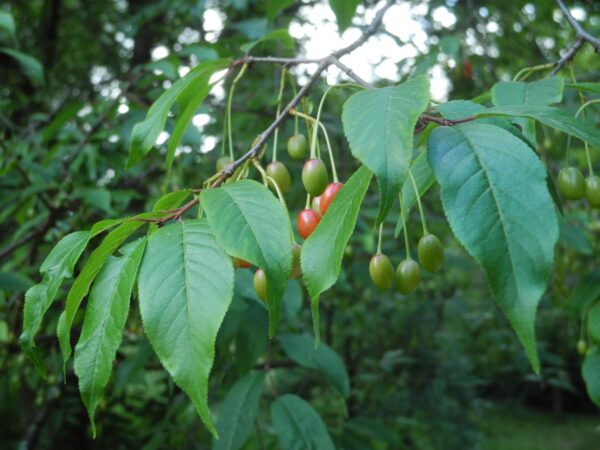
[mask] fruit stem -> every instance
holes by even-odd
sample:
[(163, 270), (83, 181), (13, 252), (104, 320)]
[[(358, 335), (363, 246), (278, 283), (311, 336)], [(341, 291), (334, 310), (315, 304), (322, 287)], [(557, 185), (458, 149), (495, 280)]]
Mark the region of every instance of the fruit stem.
[[(297, 93), (297, 89), (296, 87), (295, 80), (291, 72), (287, 71), (287, 75), (289, 76), (290, 82), (292, 89), (293, 96), (296, 97)], [(294, 135), (298, 135), (299, 129), (299, 120), (297, 116), (294, 116)]]
[(244, 74), (249, 64), (245, 63), (240, 70), (238, 74), (234, 79), (230, 88), (227, 103), (227, 109), (226, 113), (227, 123), (228, 141), (229, 147), (229, 155), (232, 160), (234, 160), (233, 145), (232, 137), (231, 114), (231, 109), (233, 96), (235, 88), (237, 84)]
[[(287, 213), (287, 206), (285, 200), (281, 191), (277, 183), (273, 178), (269, 176), (257, 160), (253, 160), (254, 165), (260, 173), (263, 179), (263, 183), (268, 187), (270, 181), (275, 188), (275, 189), (280, 202), (286, 211)], [(288, 216), (289, 218), (289, 213)]]
[(198, 201), (198, 208), (197, 219), (201, 219), (203, 215), (203, 208), (202, 204), (199, 200), (199, 195), (195, 197)]
[(383, 225), (383, 221), (382, 221), (379, 226), (378, 241), (376, 254), (381, 254), (382, 241)]
[(411, 259), (409, 241), (407, 228), (406, 224), (405, 211), (402, 198), (402, 197), (401, 193), (399, 196), (400, 204), (400, 210), (401, 218), (403, 229), (405, 243), (406, 251), (406, 259)]
[[(280, 79), (279, 90), (277, 100), (277, 118), (280, 114), (282, 101), (285, 82), (285, 76), (287, 71), (286, 67), (283, 67), (281, 73)], [(275, 162), (277, 161), (277, 144), (278, 140), (279, 128), (276, 128), (274, 132), (273, 145), (273, 150), (272, 161)]]
[[(415, 179), (410, 169), (409, 168), (408, 174), (412, 183), (415, 193), (415, 195), (422, 223), (423, 233), (424, 236), (428, 234), (428, 230), (427, 229), (425, 216), (423, 210), (419, 192), (418, 189)], [(400, 193), (400, 196), (402, 196), (402, 193)]]
[[(321, 123), (320, 119), (325, 100), (330, 91), (336, 88), (345, 87), (352, 87), (356, 88), (365, 89), (364, 86), (359, 85), (354, 83), (345, 83), (341, 84), (333, 85), (327, 88), (322, 97), (317, 111), (316, 119), (315, 123), (322, 128), (326, 138), (328, 149), (330, 156), (334, 181), (338, 182), (337, 174), (335, 167), (335, 162), (325, 128)], [(310, 156), (314, 159), (314, 151), (316, 146), (317, 138), (316, 132), (312, 138)]]
[[(576, 119), (580, 114), (584, 114), (585, 109), (589, 106), (593, 104), (600, 103), (600, 99), (593, 99), (595, 100), (590, 100), (584, 103), (578, 110), (575, 115)], [(584, 141), (584, 146), (586, 154), (587, 161), (589, 173), (591, 175), (593, 175), (593, 168), (589, 152), (589, 147), (587, 141)], [(570, 134), (568, 140), (568, 145), (567, 149), (569, 149), (571, 137)]]
[(553, 68), (555, 65), (555, 63), (548, 63), (544, 64), (530, 67), (527, 67), (521, 70), (513, 77), (513, 81), (518, 81), (521, 79), (526, 79), (531, 73), (542, 70), (549, 69)]
[(307, 194), (306, 204), (305, 205), (305, 209), (310, 209), (311, 207), (311, 195), (309, 194)]
[[(325, 138), (330, 160), (334, 182), (338, 183), (338, 177), (331, 145), (330, 142), (327, 131), (323, 124), (319, 123), (318, 124)], [(317, 120), (310, 116), (309, 116), (294, 109), (290, 111), (291, 114), (299, 116), (311, 121), (315, 124), (315, 128), (317, 124)], [(314, 158), (315, 156), (311, 149), (311, 158)], [(316, 131), (313, 131), (313, 136), (316, 136)]]

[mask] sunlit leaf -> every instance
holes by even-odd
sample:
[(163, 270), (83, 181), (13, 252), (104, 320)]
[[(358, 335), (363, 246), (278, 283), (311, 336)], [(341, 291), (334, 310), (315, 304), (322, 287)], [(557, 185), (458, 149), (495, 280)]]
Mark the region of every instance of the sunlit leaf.
[(415, 126), (419, 117), (425, 110), (429, 102), (429, 84), (427, 76), (418, 76), (396, 86), (362, 91), (351, 96), (344, 105), (342, 119), (345, 133), (353, 155), (374, 173), (377, 178), (381, 196), (381, 204), (377, 222), (382, 221), (398, 195), (399, 190), (407, 175), (413, 151), (413, 135)]
[(121, 249), (122, 256), (109, 258), (98, 275), (91, 290), (80, 338), (75, 349), (74, 368), (79, 380), (79, 388), (84, 403), (88, 411), (94, 436), (95, 430), (94, 413), (110, 377), (117, 349), (120, 344), (128, 313), (131, 293), (146, 243), (145, 239), (140, 239), (126, 246)]
[(455, 235), (465, 248), (483, 266), (495, 299), (510, 321), (523, 345), (535, 371), (540, 371), (534, 336), (534, 324), (537, 306), (546, 286), (553, 261), (554, 247), (558, 238), (558, 225), (552, 201), (547, 189), (545, 169), (537, 157), (523, 142), (501, 128), (481, 123), (468, 123), (452, 127), (440, 127), (434, 130), (430, 137), (428, 151), (430, 164), (441, 187), (441, 194), (444, 210)]
[(281, 302), (292, 267), (292, 250), (291, 229), (289, 219), (283, 206), (267, 188), (258, 182), (250, 180), (244, 180), (214, 189), (204, 190), (201, 195), (201, 201), (211, 227), (218, 241), (228, 254), (245, 260), (263, 269), (267, 277), (267, 300), (270, 316), (270, 334), (274, 335), (281, 313)]
[(232, 262), (217, 243), (206, 221), (195, 220), (169, 224), (153, 233), (149, 238), (140, 270), (138, 285), (140, 308), (146, 334), (158, 357), (175, 382), (188, 394), (201, 418), (213, 435), (217, 435), (208, 407), (208, 380), (214, 357), (216, 336), (232, 298), (234, 281)]

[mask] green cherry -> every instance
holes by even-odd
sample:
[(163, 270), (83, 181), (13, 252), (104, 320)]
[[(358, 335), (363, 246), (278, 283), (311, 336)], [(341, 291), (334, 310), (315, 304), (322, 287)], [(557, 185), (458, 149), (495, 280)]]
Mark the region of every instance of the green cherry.
[(582, 174), (576, 167), (566, 167), (561, 170), (558, 177), (558, 183), (560, 190), (567, 199), (574, 200), (580, 199), (584, 196), (586, 189), (586, 185)]
[(587, 344), (585, 340), (581, 339), (577, 342), (577, 351), (581, 356), (585, 356), (587, 351)]
[(384, 290), (390, 289), (393, 279), (393, 267), (388, 257), (384, 254), (378, 253), (371, 258), (369, 265), (369, 272), (371, 279), (377, 288)]
[(297, 160), (301, 160), (305, 158), (308, 152), (308, 143), (306, 137), (302, 134), (297, 134), (290, 137), (287, 143), (287, 149), (289, 154), (292, 159)]
[(216, 165), (216, 172), (220, 172), (226, 167), (233, 162), (231, 158), (227, 156), (222, 156), (217, 160)]
[(396, 289), (402, 294), (407, 295), (416, 289), (420, 282), (420, 269), (418, 263), (411, 259), (406, 259), (399, 264), (396, 270)]
[(591, 207), (597, 208), (600, 207), (600, 177), (598, 176), (592, 175), (587, 177), (585, 181), (586, 187), (585, 195)]
[(421, 238), (418, 244), (418, 256), (420, 265), (426, 270), (433, 273), (438, 272), (443, 263), (444, 257), (444, 252), (442, 244), (436, 236), (432, 234), (427, 234)]
[(328, 184), (328, 173), (325, 165), (321, 159), (315, 158), (306, 161), (303, 168), (302, 175), (302, 180), (305, 188), (308, 193), (313, 196), (320, 196), (326, 188)]
[(265, 272), (261, 269), (257, 269), (254, 275), (253, 283), (256, 293), (260, 299), (265, 303), (267, 299), (267, 281)]
[[(286, 193), (290, 189), (291, 183), (291, 178), (288, 170), (284, 164), (278, 161), (276, 161), (268, 164), (266, 171), (267, 175), (275, 180), (282, 193)], [(274, 190), (271, 182), (269, 182), (269, 186)]]

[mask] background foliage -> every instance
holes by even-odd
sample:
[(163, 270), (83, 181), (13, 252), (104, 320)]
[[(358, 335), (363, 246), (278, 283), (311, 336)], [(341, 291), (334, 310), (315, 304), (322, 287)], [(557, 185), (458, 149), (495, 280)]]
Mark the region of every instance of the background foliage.
[[(494, 303), (483, 273), (452, 236), (439, 201), (440, 187), (434, 186), (424, 197), (429, 227), (445, 244), (446, 262), (441, 274), (426, 277), (418, 291), (409, 297), (376, 291), (368, 277), (368, 262), (376, 247), (372, 224), (378, 213), (379, 195), (373, 184), (362, 207), (355, 234), (345, 250), (339, 282), (321, 297), (321, 348), (313, 350), (310, 299), (302, 284), (292, 280), (283, 294), (282, 321), (277, 338), (268, 340), (269, 317), (254, 293), (250, 270), (236, 270), (235, 295), (216, 339), (216, 357), (208, 390), (217, 430), (238, 429), (214, 444), (189, 400), (165, 373), (142, 330), (144, 292), (131, 306), (112, 376), (102, 399), (84, 400), (98, 403), (96, 417), (97, 436), (94, 440), (71, 363), (64, 376), (55, 330), (70, 282), (65, 284), (43, 323), (37, 342), (49, 377), (44, 381), (20, 349), (18, 338), (22, 330), (24, 291), (40, 280), (39, 265), (59, 239), (74, 230), (87, 230), (100, 219), (130, 216), (150, 210), (165, 189), (196, 188), (211, 175), (220, 152), (225, 102), (222, 90), (214, 89), (197, 112), (203, 118), (183, 132), (168, 182), (164, 182), (168, 140), (147, 154), (140, 163), (127, 169), (131, 131), (159, 95), (185, 73), (181, 68), (243, 54), (239, 47), (277, 30), (313, 21), (323, 2), (138, 0), (110, 2), (59, 0), (0, 2), (0, 204), (0, 419), (2, 448), (240, 448), (290, 448), (274, 431), (280, 421), (293, 421), (293, 411), (315, 410), (327, 429), (313, 432), (321, 448), (456, 449), (490, 447), (486, 435), (507, 434), (499, 417), (507, 399), (523, 407), (566, 414), (596, 414), (572, 431), (574, 448), (592, 449), (597, 415), (581, 379), (581, 358), (574, 349), (581, 334), (581, 311), (598, 298), (598, 212), (578, 204), (564, 204), (550, 285), (539, 306), (536, 332), (542, 372), (535, 376), (509, 324)], [(575, 36), (552, 1), (402, 1), (416, 10), (427, 38), (415, 56), (395, 61), (401, 80), (420, 74), (445, 74), (451, 83), (448, 98), (474, 98), (528, 66), (555, 61)], [(274, 118), (279, 76), (276, 66), (254, 65), (235, 89), (233, 131), (235, 151), (239, 156)], [(336, 89), (329, 94), (323, 118), (334, 144), (341, 179), (346, 180), (357, 167), (342, 130), (342, 106), (351, 92)], [(564, 164), (567, 136), (538, 126), (538, 150), (553, 179)], [(304, 207), (304, 193), (300, 186), (301, 163), (285, 159), (284, 143), (293, 132), (293, 119), (280, 130), (280, 151), (298, 187), (285, 196), (293, 213)], [(252, 54), (291, 56), (302, 51), (306, 36), (295, 41), (280, 32), (277, 40), (257, 44)], [(597, 81), (600, 60), (589, 47), (580, 52), (571, 67), (578, 82)], [(341, 25), (361, 28), (377, 2), (363, 1), (355, 16), (341, 10), (346, 2), (331, 2)], [(401, 239), (394, 239), (397, 205), (385, 223), (384, 252), (397, 262), (403, 253)], [(592, 34), (600, 35), (600, 7), (594, 2), (580, 2), (587, 13), (583, 23)], [(401, 47), (417, 45), (395, 31), (392, 23), (379, 32)], [(574, 114), (581, 102), (576, 90), (565, 90), (565, 109)], [(572, 141), (571, 162), (585, 169), (582, 144)], [(245, 412), (257, 411), (257, 423), (232, 419), (241, 401)], [(415, 245), (421, 229), (415, 209), (408, 224)], [(317, 104), (327, 85), (322, 79), (311, 92), (309, 103)], [(84, 333), (81, 312), (72, 317), (74, 334)], [(223, 20), (219, 31), (205, 28), (214, 13)], [(304, 67), (290, 71), (300, 84), (307, 78)], [(457, 19), (450, 24), (440, 20), (441, 7)], [(175, 135), (173, 119), (165, 115), (166, 130)], [(596, 110), (589, 108), (586, 119), (597, 124)], [(529, 414), (518, 423), (535, 423), (537, 416)], [(492, 92), (497, 106), (506, 93)], [(124, 253), (111, 263), (127, 264)], [(384, 87), (399, 80), (375, 80)], [(592, 149), (592, 163), (597, 164), (597, 149)], [(570, 69), (560, 73), (569, 83)], [(308, 285), (311, 294), (324, 288)]]

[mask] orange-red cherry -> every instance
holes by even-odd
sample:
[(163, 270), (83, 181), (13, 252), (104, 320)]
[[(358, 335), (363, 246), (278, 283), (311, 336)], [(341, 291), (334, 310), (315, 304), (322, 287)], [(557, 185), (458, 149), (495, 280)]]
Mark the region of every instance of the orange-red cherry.
[(232, 257), (232, 260), (234, 268), (241, 268), (243, 269), (252, 267), (252, 264), (249, 262), (240, 258), (234, 257)]
[(331, 203), (339, 191), (343, 187), (343, 183), (335, 182), (329, 184), (321, 196), (320, 201), (320, 210), (322, 215), (324, 215), (328, 209)]
[(299, 214), (297, 219), (297, 223), (298, 231), (300, 235), (303, 239), (307, 239), (317, 226), (321, 219), (319, 215), (314, 210), (310, 209), (303, 209)]

